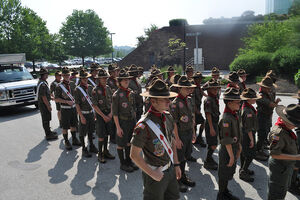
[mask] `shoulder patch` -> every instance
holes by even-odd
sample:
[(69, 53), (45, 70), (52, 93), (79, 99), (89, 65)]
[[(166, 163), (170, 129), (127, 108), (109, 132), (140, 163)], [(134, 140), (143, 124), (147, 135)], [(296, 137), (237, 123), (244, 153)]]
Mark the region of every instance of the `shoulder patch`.
[(248, 118), (252, 117), (252, 114), (247, 114), (247, 118)]
[(273, 142), (274, 140), (279, 141), (279, 138), (281, 137), (274, 135), (272, 137)]
[(229, 123), (227, 123), (223, 122), (223, 127), (228, 128), (229, 127)]
[(136, 126), (142, 129), (146, 128), (144, 127), (146, 126), (142, 123), (140, 123)]

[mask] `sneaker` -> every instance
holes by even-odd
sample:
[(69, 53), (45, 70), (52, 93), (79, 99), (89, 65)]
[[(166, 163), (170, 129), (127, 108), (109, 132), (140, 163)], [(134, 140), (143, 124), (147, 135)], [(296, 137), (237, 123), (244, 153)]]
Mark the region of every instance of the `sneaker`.
[(72, 137), (72, 145), (77, 146), (81, 146), (81, 142), (76, 138), (78, 137)]
[(180, 180), (178, 181), (179, 191), (182, 193), (186, 193), (188, 188), (187, 189), (187, 185), (186, 187)]
[(104, 158), (113, 160), (114, 158), (115, 160), (115, 156), (111, 155), (109, 151), (107, 150), (105, 151), (104, 152)]
[(197, 159), (191, 156), (191, 157), (187, 159), (188, 161), (193, 162), (197, 162)]
[(96, 153), (98, 153), (98, 149), (96, 148), (94, 144), (92, 144), (91, 146), (90, 144), (89, 151), (89, 152), (94, 153), (98, 154)]
[(58, 136), (51, 133), (49, 135), (48, 133), (45, 137), (45, 138), (48, 142), (50, 140), (54, 140), (58, 139)]
[(82, 149), (82, 156), (88, 158), (92, 156), (89, 152), (86, 147)]
[(228, 199), (233, 200), (239, 200), (239, 198), (235, 196), (227, 189), (224, 193), (224, 194)]
[(101, 163), (106, 163), (106, 161), (104, 157), (104, 154), (102, 153), (98, 153), (98, 161)]
[(204, 161), (204, 168), (208, 170), (217, 170), (218, 169), (218, 165), (216, 165), (216, 164), (212, 162)]
[(124, 164), (123, 163), (120, 167), (120, 169), (126, 172), (132, 173), (134, 170), (131, 166)]
[(195, 187), (196, 183), (187, 177), (188, 176), (184, 173), (182, 176), (181, 181), (180, 179), (181, 183), (182, 183), (187, 186), (191, 187)]
[(250, 177), (250, 176), (246, 171), (242, 170), (239, 174), (239, 178), (244, 181), (247, 182), (253, 182), (254, 180), (254, 178)]
[(66, 150), (72, 150), (72, 147), (69, 141), (70, 140), (66, 140), (65, 142), (65, 146)]

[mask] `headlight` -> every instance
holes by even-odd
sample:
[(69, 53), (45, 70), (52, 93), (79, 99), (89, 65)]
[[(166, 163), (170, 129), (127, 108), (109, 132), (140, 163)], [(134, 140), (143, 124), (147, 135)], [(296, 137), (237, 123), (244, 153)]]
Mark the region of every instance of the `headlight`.
[(7, 94), (5, 90), (0, 90), (0, 100), (6, 100), (7, 98)]

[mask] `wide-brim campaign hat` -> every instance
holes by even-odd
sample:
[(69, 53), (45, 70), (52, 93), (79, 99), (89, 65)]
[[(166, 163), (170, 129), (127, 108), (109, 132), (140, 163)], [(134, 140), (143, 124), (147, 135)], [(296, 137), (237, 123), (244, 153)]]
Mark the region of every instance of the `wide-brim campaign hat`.
[(177, 74), (173, 75), (170, 79), (170, 82), (173, 84), (177, 84), (178, 80), (179, 80), (181, 76), (182, 75)]
[(132, 64), (129, 68), (128, 71), (129, 75), (133, 76), (137, 76), (139, 73), (139, 71), (136, 65)]
[(78, 78), (87, 78), (91, 77), (91, 73), (90, 75), (86, 70), (82, 69), (83, 70), (80, 70), (78, 75), (75, 76)]
[(126, 70), (122, 69), (121, 70), (118, 77), (116, 78), (119, 80), (126, 79), (130, 79), (134, 77), (132, 76), (130, 76), (128, 72)]
[(58, 76), (56, 75), (61, 76), (62, 75), (61, 71), (58, 70), (55, 72), (55, 76)]
[(207, 90), (211, 88), (221, 88), (220, 83), (219, 81), (212, 79), (211, 79), (205, 83), (202, 88), (203, 90)]
[(169, 66), (166, 72), (175, 72), (175, 70), (173, 66)]
[(204, 78), (204, 77), (201, 72), (197, 71), (197, 73), (196, 71), (192, 77), (193, 78), (195, 79), (200, 78)]
[(108, 78), (109, 76), (106, 71), (107, 70), (105, 70), (101, 68), (102, 69), (99, 69), (97, 76), (97, 78)]
[(157, 76), (153, 77), (148, 83), (148, 85), (147, 83), (145, 87), (148, 89), (150, 88), (150, 87), (155, 81), (159, 79)]
[(213, 67), (210, 75), (221, 75), (222, 73), (220, 71), (217, 67)]
[[(62, 70), (62, 75), (70, 75), (71, 73), (71, 72), (67, 67), (63, 67)], [(78, 74), (78, 73), (77, 72), (77, 74)]]
[(276, 89), (277, 87), (277, 85), (273, 83), (273, 79), (272, 81), (271, 77), (267, 76), (263, 78), (262, 81), (257, 83), (257, 85), (259, 85), (265, 87), (270, 88), (274, 86)]
[(187, 76), (184, 75), (180, 77), (177, 83), (178, 84), (173, 84), (172, 86), (176, 87), (180, 87), (180, 88), (184, 87), (188, 87), (188, 88), (192, 87), (196, 87), (197, 86), (193, 84), (188, 80)]
[(277, 80), (277, 77), (274, 71), (273, 70), (269, 70), (266, 74), (266, 76), (269, 76), (273, 81), (274, 84)]
[(230, 87), (226, 89), (223, 94), (223, 99), (226, 100), (242, 100), (240, 94), (239, 95), (239, 90), (235, 88)]
[(42, 69), (41, 67), (39, 73), (40, 75), (49, 74), (48, 70), (46, 68), (42, 67)]
[(247, 88), (243, 90), (241, 95), (241, 99), (244, 100), (256, 100), (262, 98), (262, 96), (261, 96), (254, 91), (254, 90), (250, 88)]
[(159, 69), (155, 69), (152, 71), (150, 76), (158, 76), (163, 74)]
[(90, 71), (93, 72), (91, 71), (95, 71), (99, 70), (99, 65), (95, 63), (92, 63), (90, 67)]
[(143, 73), (144, 72), (144, 68), (143, 67), (139, 67), (137, 68), (140, 73)]
[(237, 72), (233, 71), (229, 73), (229, 77), (225, 80), (228, 80), (230, 82), (235, 82), (235, 83), (239, 82), (239, 74), (238, 76)]
[(194, 70), (192, 66), (187, 66), (187, 69), (186, 67), (185, 72), (193, 72)]
[(297, 127), (300, 127), (300, 105), (292, 104), (291, 104), (286, 107), (282, 105), (278, 105), (276, 108), (276, 112), (281, 119)]
[(78, 72), (75, 68), (71, 70), (71, 75), (75, 76), (76, 74), (77, 76)]
[(149, 87), (149, 91), (140, 94), (140, 95), (145, 97), (162, 98), (173, 98), (177, 96), (178, 94), (174, 92), (170, 92), (170, 91), (168, 87), (165, 82), (159, 79), (158, 79), (152, 83)]
[(108, 67), (108, 71), (115, 71), (116, 69), (116, 67), (110, 64)]
[(238, 75), (241, 76), (248, 75), (244, 69), (239, 69), (237, 72)]

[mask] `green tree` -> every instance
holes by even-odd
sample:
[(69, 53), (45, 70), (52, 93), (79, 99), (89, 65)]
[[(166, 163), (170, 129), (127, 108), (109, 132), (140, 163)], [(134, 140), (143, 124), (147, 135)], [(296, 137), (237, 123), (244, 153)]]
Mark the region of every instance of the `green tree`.
[(300, 0), (294, 0), (292, 5), (290, 9), (289, 10), (289, 14), (295, 16), (300, 16)]
[(139, 46), (145, 42), (151, 35), (151, 34), (157, 30), (158, 30), (158, 26), (154, 25), (156, 24), (151, 24), (149, 28), (144, 29), (144, 31), (145, 35), (138, 36), (137, 38), (138, 42), (137, 46)]
[(170, 51), (171, 56), (173, 56), (177, 54), (177, 52), (182, 50), (186, 45), (184, 42), (181, 42), (181, 39), (175, 38), (170, 38), (168, 42), (168, 47)]
[(82, 62), (84, 66), (84, 59), (86, 56), (90, 56), (94, 57), (98, 56), (102, 54), (110, 53), (112, 51), (111, 42), (108, 36), (108, 32), (102, 21), (96, 13), (92, 10), (83, 11), (81, 10), (74, 10), (72, 14), (69, 16), (67, 18), (59, 32), (61, 35), (62, 40), (65, 46), (66, 51), (70, 55), (82, 58)]
[(65, 50), (64, 44), (62, 42), (61, 38), (59, 34), (55, 34), (51, 35), (51, 44), (50, 42), (51, 53), (48, 58), (50, 60), (56, 62), (58, 62), (60, 66), (63, 61), (68, 59), (68, 57)]

